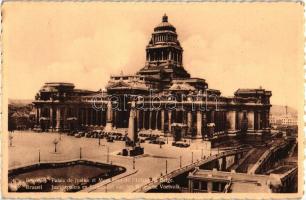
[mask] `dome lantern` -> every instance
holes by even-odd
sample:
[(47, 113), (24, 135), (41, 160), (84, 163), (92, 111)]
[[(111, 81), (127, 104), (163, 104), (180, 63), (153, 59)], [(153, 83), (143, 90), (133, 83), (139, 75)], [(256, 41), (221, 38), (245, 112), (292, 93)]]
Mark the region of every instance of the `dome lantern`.
[(168, 17), (165, 13), (164, 16), (162, 18), (162, 22), (168, 22)]

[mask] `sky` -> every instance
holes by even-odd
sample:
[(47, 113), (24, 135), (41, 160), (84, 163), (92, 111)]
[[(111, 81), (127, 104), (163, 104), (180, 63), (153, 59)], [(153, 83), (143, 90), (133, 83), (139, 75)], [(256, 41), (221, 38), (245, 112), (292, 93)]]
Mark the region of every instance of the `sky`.
[(38, 2), (5, 2), (3, 6), (3, 53), (4, 85), (7, 89), (9, 99), (32, 99), (45, 82), (58, 81), (71, 82), (75, 84), (76, 88), (98, 90), (105, 87), (111, 74), (119, 74), (122, 70), (124, 74), (134, 74), (145, 65), (145, 48), (148, 43), (155, 26), (160, 23), (164, 13), (168, 14), (169, 22), (175, 26), (178, 34), (178, 38), (184, 50), (183, 61), (185, 68), (192, 76), (206, 79), (210, 88), (219, 89), (223, 96), (231, 96), (239, 88), (263, 88), (272, 91), (271, 104), (286, 105), (296, 108), (302, 93), (303, 75), (303, 6), (298, 3), (160, 3), (149, 4), (139, 3), (114, 3)]

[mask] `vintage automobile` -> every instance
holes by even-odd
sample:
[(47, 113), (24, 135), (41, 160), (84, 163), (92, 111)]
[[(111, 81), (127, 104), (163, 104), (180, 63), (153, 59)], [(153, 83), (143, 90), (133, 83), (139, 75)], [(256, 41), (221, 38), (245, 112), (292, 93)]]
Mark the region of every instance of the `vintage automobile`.
[(173, 144), (171, 145), (178, 147), (184, 147), (185, 148), (190, 146), (191, 145), (184, 141), (176, 141), (171, 143)]

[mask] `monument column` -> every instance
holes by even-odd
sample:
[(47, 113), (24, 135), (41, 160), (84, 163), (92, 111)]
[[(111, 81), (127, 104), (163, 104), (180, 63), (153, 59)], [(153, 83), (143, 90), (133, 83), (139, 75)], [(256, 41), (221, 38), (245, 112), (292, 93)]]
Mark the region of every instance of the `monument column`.
[(112, 105), (111, 101), (108, 101), (106, 115), (106, 125), (105, 130), (107, 131), (111, 131), (112, 129), (113, 124), (112, 123), (113, 119), (112, 118)]
[(134, 144), (136, 142), (137, 136), (136, 118), (137, 114), (135, 108), (135, 103), (133, 100), (131, 107), (129, 118), (128, 132), (128, 136)]

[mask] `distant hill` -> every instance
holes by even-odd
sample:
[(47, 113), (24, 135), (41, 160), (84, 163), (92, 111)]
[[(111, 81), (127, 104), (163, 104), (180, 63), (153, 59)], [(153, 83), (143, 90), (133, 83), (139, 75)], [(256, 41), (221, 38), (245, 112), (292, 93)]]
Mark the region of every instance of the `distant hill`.
[[(270, 114), (273, 115), (285, 115), (286, 113), (286, 106), (278, 105), (272, 105), (271, 109), (270, 110)], [(298, 114), (297, 110), (291, 107), (287, 106), (287, 113), (293, 116), (297, 116)]]
[(33, 100), (29, 99), (9, 99), (8, 102), (8, 104), (18, 106), (26, 106), (24, 105), (32, 104)]

